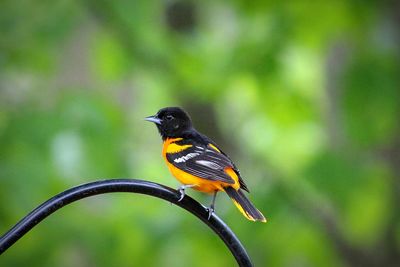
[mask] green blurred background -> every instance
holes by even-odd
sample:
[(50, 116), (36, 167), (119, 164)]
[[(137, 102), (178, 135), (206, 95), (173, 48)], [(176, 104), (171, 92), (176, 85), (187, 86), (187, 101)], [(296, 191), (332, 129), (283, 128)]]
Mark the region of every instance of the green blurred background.
[[(70, 1), (66, 0), (22, 1), (2, 0), (0, 7), (0, 233), (4, 232), (35, 207), (50, 197), (72, 186), (104, 178), (137, 178), (158, 182), (176, 188), (179, 184), (169, 173), (161, 157), (161, 141), (154, 126), (142, 119), (165, 106), (182, 106), (190, 113), (197, 128), (217, 142), (237, 164), (251, 192), (250, 198), (269, 219), (267, 224), (248, 222), (224, 194), (217, 198), (217, 214), (226, 221), (246, 247), (256, 266), (398, 266), (400, 259), (400, 11), (399, 1), (295, 1), (288, 3), (269, 1), (188, 1), (102, 0)], [(206, 227), (191, 215), (164, 201), (144, 196), (120, 193), (98, 196), (75, 203), (57, 212), (35, 228), (0, 257), (0, 266), (232, 266), (236, 263), (223, 243)], [(190, 195), (206, 205), (211, 201), (209, 196), (189, 190)]]

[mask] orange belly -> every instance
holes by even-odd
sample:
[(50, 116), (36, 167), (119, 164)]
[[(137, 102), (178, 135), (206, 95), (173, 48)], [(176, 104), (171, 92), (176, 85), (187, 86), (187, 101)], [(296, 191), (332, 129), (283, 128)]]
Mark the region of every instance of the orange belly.
[(208, 193), (212, 193), (216, 191), (224, 191), (223, 187), (225, 186), (229, 186), (229, 184), (221, 182), (222, 181), (213, 181), (205, 179), (192, 175), (181, 170), (169, 163), (167, 163), (168, 166), (170, 171), (175, 178), (183, 184), (186, 185), (197, 185), (192, 188), (194, 189), (203, 192)]

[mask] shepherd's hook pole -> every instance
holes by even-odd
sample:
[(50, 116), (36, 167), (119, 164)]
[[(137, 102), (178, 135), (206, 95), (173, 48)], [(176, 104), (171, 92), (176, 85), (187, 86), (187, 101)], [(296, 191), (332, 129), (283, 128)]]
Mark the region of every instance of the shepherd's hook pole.
[(107, 179), (84, 184), (67, 190), (53, 197), (36, 208), (21, 220), (0, 238), (0, 255), (44, 219), (59, 209), (71, 203), (81, 199), (96, 195), (115, 192), (127, 192), (144, 194), (163, 199), (176, 205), (188, 211), (197, 217), (217, 234), (222, 239), (233, 255), (240, 266), (253, 266), (248, 254), (239, 240), (232, 231), (219, 217), (214, 214), (208, 220), (208, 212), (206, 208), (190, 197), (186, 196), (180, 201), (178, 201), (180, 195), (178, 191), (160, 184), (142, 180), (130, 179)]

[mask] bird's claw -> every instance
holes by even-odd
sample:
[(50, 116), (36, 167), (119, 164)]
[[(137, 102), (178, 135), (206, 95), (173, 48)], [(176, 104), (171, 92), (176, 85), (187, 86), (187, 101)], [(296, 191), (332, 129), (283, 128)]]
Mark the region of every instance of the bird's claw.
[(209, 221), (212, 215), (215, 211), (214, 207), (212, 206), (208, 207), (206, 209), (208, 212), (208, 219)]
[(180, 187), (178, 190), (180, 194), (180, 198), (179, 196), (178, 202), (179, 202), (184, 198), (185, 194), (185, 188)]
[(185, 189), (187, 188), (191, 188), (197, 185), (193, 184), (191, 184), (187, 185), (188, 184), (180, 186), (177, 190), (179, 191), (180, 195), (179, 199), (178, 200), (179, 203), (184, 197), (185, 195)]

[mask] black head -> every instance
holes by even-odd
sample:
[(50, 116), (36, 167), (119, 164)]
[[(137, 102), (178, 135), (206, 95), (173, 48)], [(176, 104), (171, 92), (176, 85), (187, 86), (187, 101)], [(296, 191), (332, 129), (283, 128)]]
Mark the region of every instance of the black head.
[(147, 117), (144, 119), (155, 123), (163, 139), (176, 137), (180, 137), (186, 131), (191, 129), (192, 125), (191, 120), (188, 114), (182, 109), (178, 107), (168, 107), (162, 109), (158, 111), (156, 115)]

